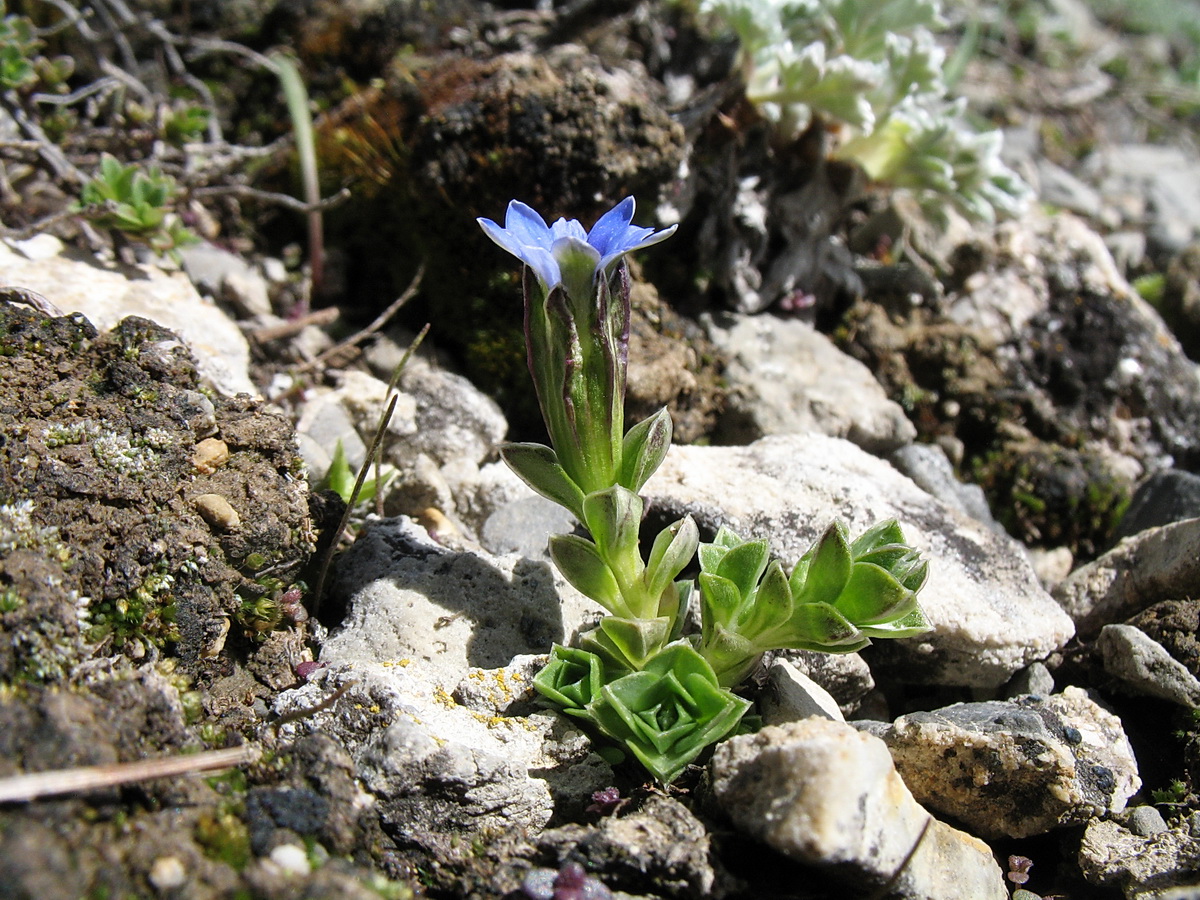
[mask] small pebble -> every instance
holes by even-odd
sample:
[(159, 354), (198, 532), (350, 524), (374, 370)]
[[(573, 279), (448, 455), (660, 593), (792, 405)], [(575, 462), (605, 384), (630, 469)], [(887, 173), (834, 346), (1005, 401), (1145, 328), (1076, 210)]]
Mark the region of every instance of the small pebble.
[(183, 886), (187, 879), (187, 875), (183, 864), (180, 859), (174, 856), (165, 856), (156, 858), (147, 877), (152, 886), (159, 892), (167, 892)]
[(1129, 811), (1125, 826), (1136, 835), (1147, 837), (1166, 831), (1168, 827), (1161, 813), (1155, 808), (1151, 806), (1138, 806)]
[(197, 496), (193, 501), (199, 513), (211, 527), (226, 531), (235, 530), (240, 524), (240, 516), (226, 498), (218, 494), (210, 493)]
[(282, 844), (272, 849), (268, 857), (287, 874), (294, 876), (306, 876), (311, 873), (311, 868), (306, 851), (301, 847), (294, 844)]
[(228, 461), (230, 457), (228, 445), (222, 440), (215, 438), (207, 438), (197, 443), (193, 451), (192, 462), (195, 469), (203, 474), (211, 474)]

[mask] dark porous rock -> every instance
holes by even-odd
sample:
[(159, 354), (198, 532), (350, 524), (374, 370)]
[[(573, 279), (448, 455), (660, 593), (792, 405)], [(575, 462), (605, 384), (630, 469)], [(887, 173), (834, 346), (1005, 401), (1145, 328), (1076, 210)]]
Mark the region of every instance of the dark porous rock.
[(1113, 536), (1114, 543), (1149, 528), (1170, 524), (1184, 519), (1200, 517), (1200, 475), (1177, 469), (1169, 469), (1156, 472), (1137, 488)]
[[(37, 682), (61, 678), (98, 649), (138, 659), (157, 648), (172, 648), (194, 672), (221, 651), (231, 626), (253, 637), (283, 621), (272, 592), (299, 574), (312, 549), (305, 486), (290, 425), (246, 396), (198, 401), (200, 381), (188, 350), (173, 333), (145, 319), (127, 318), (108, 334), (100, 335), (81, 317), (50, 319), (21, 307), (0, 305), (4, 352), (0, 357), (0, 382), (15, 401), (0, 404), (0, 430), (10, 438), (0, 446), (0, 568), (12, 600), (0, 604), (0, 631), (13, 639), (0, 641), (0, 681)], [(215, 430), (230, 452), (220, 466), (196, 467), (195, 446)], [(216, 495), (234, 512), (218, 529), (196, 509), (196, 497)], [(269, 568), (275, 573), (270, 585), (255, 578), (255, 572)], [(247, 603), (257, 603), (255, 616), (246, 616)]]
[(709, 896), (716, 881), (710, 835), (701, 821), (680, 802), (669, 797), (651, 796), (639, 810), (605, 817), (594, 826), (571, 825), (545, 831), (536, 841), (542, 853), (549, 853), (561, 864), (569, 859), (580, 861), (612, 888), (659, 897), (686, 898)]
[(872, 723), (870, 730), (884, 739), (906, 783), (920, 802), (964, 824), (969, 830), (987, 838), (1028, 837), (1061, 826), (1080, 823), (1107, 812), (1119, 812), (1140, 784), (1136, 762), (1119, 719), (1090, 700), (1082, 689), (1070, 687), (1061, 694), (1043, 699), (1032, 696), (1018, 700), (958, 704), (935, 711), (909, 714), (882, 728)]

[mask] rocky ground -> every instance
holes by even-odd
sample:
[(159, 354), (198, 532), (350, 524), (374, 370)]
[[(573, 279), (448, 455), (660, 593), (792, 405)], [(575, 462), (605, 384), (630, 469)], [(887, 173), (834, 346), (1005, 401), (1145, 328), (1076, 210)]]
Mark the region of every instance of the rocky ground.
[[(114, 59), (145, 82), (183, 48), (175, 73), (206, 80), (226, 139), (173, 149), (128, 107), (100, 101), (28, 130), (31, 95), (7, 92), (0, 274), (0, 896), (27, 898), (607, 897), (1192, 898), (1200, 895), (1200, 305), (1200, 169), (1196, 46), (1185, 29), (1142, 28), (1114, 4), (1018, 3), (950, 20), (946, 44), (976, 43), (956, 90), (1005, 135), (1006, 161), (1031, 184), (1035, 200), (1017, 217), (933, 227), (908, 196), (824, 156), (819, 133), (780, 141), (744, 100), (730, 40), (714, 36), (684, 3), (262, 3), (83, 3), (90, 19), (44, 36), (48, 49), (76, 55), (75, 90)], [(646, 488), (648, 532), (688, 512), (708, 540), (722, 524), (766, 540), (792, 562), (836, 516), (856, 531), (894, 515), (932, 566), (921, 600), (933, 632), (844, 656), (785, 651), (767, 660), (749, 688), (765, 727), (726, 741), (666, 790), (537, 702), (529, 684), (550, 646), (589, 625), (600, 612), (552, 569), (545, 539), (574, 525), (498, 462), (501, 441), (538, 435), (521, 340), (518, 276), (473, 223), (520, 197), (547, 214), (589, 219), (632, 192), (640, 223), (679, 223), (679, 233), (635, 264), (629, 414), (671, 408), (678, 444)], [(186, 188), (180, 216), (205, 239), (158, 258), (67, 209), (70, 168), (95, 166), (100, 150), (159, 160)], [(256, 51), (293, 47), (314, 100), (323, 197), (350, 189), (324, 209), (324, 262), (314, 260), (303, 213), (282, 205), (293, 144), (275, 79), (234, 45)], [(349, 480), (377, 443), (373, 495), (345, 514)], [(10, 4), (45, 27), (57, 4)], [(432, 328), (411, 360), (405, 353), (424, 322)]]

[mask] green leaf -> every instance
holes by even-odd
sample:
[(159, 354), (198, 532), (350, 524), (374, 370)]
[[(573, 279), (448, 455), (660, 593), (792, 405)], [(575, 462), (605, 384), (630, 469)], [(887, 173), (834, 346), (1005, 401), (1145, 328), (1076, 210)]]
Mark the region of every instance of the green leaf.
[(636, 493), (660, 466), (670, 448), (672, 433), (672, 422), (667, 409), (663, 408), (656, 413), (634, 426), (626, 434), (623, 440), (621, 464), (617, 482)]
[(927, 633), (932, 630), (932, 626), (927, 621), (920, 607), (916, 606), (913, 610), (903, 617), (887, 622), (876, 625), (867, 625), (860, 628), (862, 633), (871, 637), (886, 638), (905, 638), (912, 637)]
[(652, 548), (643, 578), (649, 595), (656, 598), (664, 592), (695, 555), (698, 543), (698, 530), (692, 518), (688, 516), (663, 529), (656, 538)]
[(583, 537), (568, 534), (551, 536), (549, 540), (549, 550), (551, 558), (566, 580), (584, 595), (594, 600), (616, 616), (631, 616), (630, 612), (614, 575), (601, 556), (595, 544)]
[(873, 550), (888, 545), (899, 545), (905, 543), (904, 535), (897, 521), (893, 518), (877, 523), (854, 540), (850, 547), (851, 554), (856, 559)]
[(666, 784), (675, 779), (687, 765), (709, 746), (733, 732), (750, 705), (748, 701), (720, 688), (712, 668), (687, 644), (673, 644), (647, 663), (647, 669), (624, 676), (603, 687), (600, 696), (589, 709), (593, 719), (606, 734), (624, 744), (661, 783)]
[(746, 542), (729, 550), (720, 561), (714, 574), (727, 579), (735, 584), (740, 594), (745, 598), (750, 598), (769, 561), (769, 552), (766, 542), (757, 540)]
[(833, 603), (845, 587), (851, 571), (851, 550), (847, 543), (847, 533), (844, 525), (839, 521), (834, 521), (813, 548), (807, 566), (802, 588), (796, 594), (797, 602), (806, 603), (814, 602)]
[(582, 522), (584, 517), (583, 510), (584, 494), (560, 464), (554, 450), (547, 446), (535, 443), (505, 443), (500, 448), (501, 456), (509, 467), (534, 491), (566, 508)]
[(638, 539), (644, 502), (637, 494), (617, 484), (610, 488), (589, 494), (583, 500), (583, 523), (591, 533), (602, 554), (607, 560), (637, 558)]
[(701, 595), (702, 625), (705, 640), (707, 644), (709, 629), (718, 625), (728, 627), (738, 618), (743, 606), (743, 596), (736, 584), (729, 579), (721, 576), (707, 573), (700, 573), (699, 580)]
[(900, 583), (887, 571), (874, 564), (857, 562), (853, 567), (846, 588), (837, 599), (836, 608), (850, 621), (860, 626), (880, 623), (907, 615), (916, 604), (915, 594)]
[(570, 648), (555, 644), (552, 649), (548, 663), (533, 679), (533, 686), (541, 694), (561, 707), (564, 711), (580, 713), (598, 696), (603, 685), (601, 660), (596, 655), (580, 649)]
[(810, 603), (796, 606), (789, 624), (788, 638), (783, 647), (797, 649), (829, 649), (853, 645), (856, 649), (869, 643), (858, 628), (847, 619), (840, 611), (826, 603)]
[(737, 623), (738, 631), (752, 639), (770, 629), (783, 625), (791, 616), (793, 605), (792, 592), (779, 560), (772, 560), (755, 593), (753, 604), (742, 612)]
[(579, 643), (582, 647), (602, 657), (614, 671), (641, 670), (648, 658), (664, 646), (670, 633), (671, 623), (665, 616), (652, 619), (634, 619), (611, 616), (602, 619), (597, 628), (580, 636)]

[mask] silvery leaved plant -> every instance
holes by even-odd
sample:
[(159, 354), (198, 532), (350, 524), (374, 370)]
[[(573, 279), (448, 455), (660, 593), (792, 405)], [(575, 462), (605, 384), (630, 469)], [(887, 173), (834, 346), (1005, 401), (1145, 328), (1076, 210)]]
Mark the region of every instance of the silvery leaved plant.
[[(835, 522), (788, 573), (763, 541), (745, 539), (723, 527), (711, 543), (700, 543), (697, 526), (688, 516), (662, 529), (643, 557), (639, 541), (644, 502), (638, 492), (665, 459), (673, 428), (666, 408), (625, 430), (624, 409), (630, 317), (630, 283), (626, 255), (666, 240), (676, 229), (656, 230), (633, 225), (634, 199), (628, 197), (599, 219), (589, 232), (576, 220), (560, 219), (550, 225), (527, 204), (510, 202), (503, 226), (482, 217), (478, 222), (490, 238), (525, 264), (523, 281), (528, 364), (552, 445), (510, 442), (500, 449), (507, 464), (534, 490), (570, 510), (588, 533), (552, 536), (549, 554), (567, 582), (608, 611), (595, 628), (578, 636), (573, 647), (556, 645), (533, 685), (549, 701), (623, 747), (663, 784), (671, 782), (709, 746), (737, 731), (751, 703), (733, 692), (768, 651), (795, 648), (851, 653), (877, 638), (914, 636), (930, 629), (915, 598), (926, 578), (929, 564), (906, 542), (896, 521), (883, 522), (852, 541), (843, 525)], [(700, 631), (684, 633), (684, 615), (697, 584), (679, 576), (698, 554)]]
[(1024, 204), (1030, 190), (1000, 159), (1001, 135), (997, 132), (978, 133), (965, 116), (965, 103), (949, 100), (941, 75), (945, 53), (936, 45), (931, 29), (943, 25), (938, 0), (701, 0), (700, 10), (724, 22), (740, 39), (747, 97), (786, 134), (799, 133), (817, 117), (840, 126), (835, 156), (859, 163), (871, 178), (912, 192), (930, 217), (938, 218), (947, 201), (970, 217), (991, 221), (998, 213), (1013, 214)]

